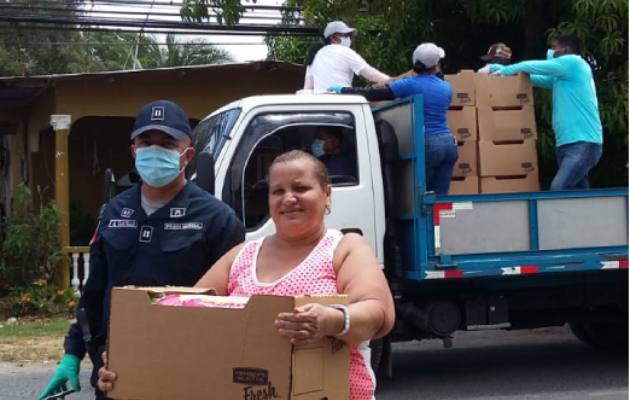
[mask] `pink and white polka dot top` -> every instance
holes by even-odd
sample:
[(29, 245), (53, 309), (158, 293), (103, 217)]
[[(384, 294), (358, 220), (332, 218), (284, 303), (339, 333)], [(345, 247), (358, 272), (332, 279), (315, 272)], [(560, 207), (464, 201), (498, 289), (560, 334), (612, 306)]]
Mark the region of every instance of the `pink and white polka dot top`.
[[(336, 274), (333, 267), (333, 255), (336, 248), (343, 235), (339, 230), (328, 229), (324, 236), (305, 259), (287, 274), (273, 282), (258, 282), (257, 275), (256, 261), (264, 238), (247, 243), (238, 254), (231, 267), (228, 283), (228, 294), (236, 296), (248, 296), (258, 294), (291, 296), (309, 294), (338, 294), (336, 279)], [(351, 361), (349, 375), (350, 400), (370, 400), (374, 398), (375, 378), (370, 366), (370, 350), (367, 341), (358, 345), (351, 345)]]

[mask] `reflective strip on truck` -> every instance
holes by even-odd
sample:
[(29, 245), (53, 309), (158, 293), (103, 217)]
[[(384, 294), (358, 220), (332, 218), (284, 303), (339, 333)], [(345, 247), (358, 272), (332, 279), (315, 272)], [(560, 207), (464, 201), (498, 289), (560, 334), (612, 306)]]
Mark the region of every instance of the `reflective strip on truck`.
[(606, 261), (602, 261), (601, 264), (602, 264), (602, 268), (600, 269), (628, 269), (628, 262), (627, 258), (622, 260)]
[(505, 267), (501, 268), (501, 275), (520, 275), (535, 274), (539, 273), (539, 267), (535, 265), (522, 265), (524, 266)]
[(426, 279), (442, 279), (463, 278), (464, 276), (464, 271), (459, 269), (451, 269), (453, 270), (430, 271), (426, 271)]

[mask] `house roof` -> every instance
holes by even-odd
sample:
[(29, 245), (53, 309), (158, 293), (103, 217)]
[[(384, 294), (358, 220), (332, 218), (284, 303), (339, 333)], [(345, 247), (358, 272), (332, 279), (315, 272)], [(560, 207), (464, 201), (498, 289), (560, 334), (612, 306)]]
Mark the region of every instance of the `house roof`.
[(83, 73), (44, 75), (20, 77), (0, 77), (0, 111), (8, 111), (28, 106), (39, 94), (53, 86), (56, 82), (72, 80), (80, 80), (107, 79), (125, 76), (125, 77), (134, 75), (159, 78), (167, 76), (176, 76), (181, 74), (210, 72), (218, 70), (240, 72), (248, 72), (284, 70), (302, 70), (303, 65), (276, 61), (256, 61), (255, 62), (186, 66), (151, 69), (111, 71)]

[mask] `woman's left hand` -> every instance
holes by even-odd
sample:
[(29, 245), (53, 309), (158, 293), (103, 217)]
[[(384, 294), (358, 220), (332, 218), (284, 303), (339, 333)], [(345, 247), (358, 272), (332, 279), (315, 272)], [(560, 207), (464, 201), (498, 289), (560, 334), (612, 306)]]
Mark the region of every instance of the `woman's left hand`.
[(337, 333), (343, 330), (344, 316), (342, 311), (321, 304), (311, 303), (297, 308), (291, 313), (279, 313), (275, 321), (275, 325), (280, 334), (289, 338), (292, 344), (306, 344), (315, 342), (326, 336), (333, 336)]

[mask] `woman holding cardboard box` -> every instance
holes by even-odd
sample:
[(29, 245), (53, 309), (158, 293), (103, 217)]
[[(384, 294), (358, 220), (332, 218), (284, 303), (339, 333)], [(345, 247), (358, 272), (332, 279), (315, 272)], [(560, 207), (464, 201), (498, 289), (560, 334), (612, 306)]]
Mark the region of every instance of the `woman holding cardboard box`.
[[(261, 239), (236, 246), (220, 259), (195, 286), (215, 289), (218, 295), (250, 296), (264, 294), (268, 295), (347, 294), (350, 306), (311, 304), (296, 308), (292, 313), (279, 313), (275, 322), (278, 332), (296, 344), (315, 342), (326, 336), (335, 337), (351, 345), (351, 357), (349, 389), (351, 400), (370, 400), (374, 397), (375, 377), (370, 365), (368, 340), (385, 336), (391, 329), (395, 319), (393, 301), (387, 282), (370, 245), (362, 236), (351, 233), (344, 235), (339, 231), (325, 228), (324, 219), (331, 207), (331, 189), (324, 164), (309, 153), (296, 150), (278, 156), (270, 166), (268, 203), (277, 233)], [(99, 386), (103, 391), (111, 390), (114, 374), (103, 369), (99, 373)]]

